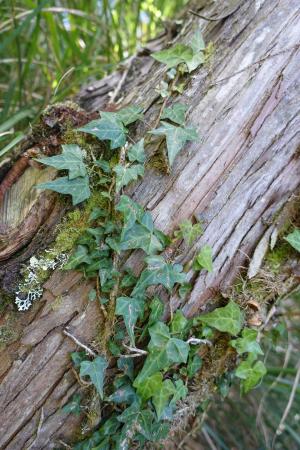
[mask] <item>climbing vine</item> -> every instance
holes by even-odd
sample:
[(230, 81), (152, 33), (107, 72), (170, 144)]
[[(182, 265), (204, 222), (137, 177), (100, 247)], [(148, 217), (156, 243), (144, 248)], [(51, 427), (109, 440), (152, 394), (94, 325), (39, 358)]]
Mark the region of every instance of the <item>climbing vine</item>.
[[(244, 313), (234, 301), (230, 300), (227, 305), (193, 319), (187, 319), (179, 308), (166, 322), (164, 304), (161, 298), (162, 289), (170, 295), (176, 290), (183, 299), (191, 289), (184, 268), (167, 257), (170, 248), (183, 239), (189, 247), (202, 232), (202, 224), (184, 220), (171, 238), (155, 227), (150, 213), (123, 193), (123, 187), (143, 176), (146, 158), (144, 138), (134, 143), (130, 137), (128, 126), (144, 118), (141, 106), (131, 105), (118, 111), (101, 113), (101, 117), (78, 129), (77, 133), (91, 134), (107, 144), (104, 152), (88, 161), (85, 151), (76, 144), (63, 145), (61, 154), (37, 159), (39, 163), (64, 171), (62, 176), (36, 187), (40, 189), (48, 189), (72, 196), (73, 206), (87, 200), (95, 189), (102, 198), (101, 206), (96, 205), (90, 212), (87, 227), (76, 240), (76, 247), (66, 262), (60, 262), (64, 270), (81, 270), (86, 277), (96, 279), (95, 288), (89, 292), (89, 300), (98, 303), (103, 319), (99, 340), (100, 353), (81, 351), (72, 353), (71, 358), (80, 380), (91, 382), (104, 405), (101, 423), (89, 437), (73, 446), (75, 450), (98, 450), (142, 448), (145, 444), (166, 438), (179, 404), (187, 397), (189, 384), (202, 366), (201, 349), (205, 346), (213, 346), (215, 335), (222, 333), (232, 336), (229, 345), (242, 360), (235, 373), (242, 381), (242, 391), (246, 392), (257, 384), (265, 373), (264, 363), (258, 359), (263, 352), (257, 340), (257, 331), (244, 327)], [(203, 63), (205, 47), (201, 34), (197, 32), (188, 45), (178, 44), (171, 48), (154, 54), (154, 58), (167, 65), (168, 71), (163, 86), (159, 86), (162, 103), (154, 129), (149, 130), (149, 135), (161, 136), (166, 142), (166, 157), (170, 169), (177, 155), (188, 141), (197, 139), (196, 129), (185, 125), (186, 105), (176, 102), (166, 106), (173, 93), (182, 91), (180, 78)], [(193, 270), (213, 271), (212, 249), (206, 244), (194, 257)], [(138, 249), (144, 252), (144, 265), (140, 275), (135, 274), (125, 262), (129, 252)], [(76, 394), (63, 409), (67, 413), (80, 414), (83, 409), (80, 395)]]

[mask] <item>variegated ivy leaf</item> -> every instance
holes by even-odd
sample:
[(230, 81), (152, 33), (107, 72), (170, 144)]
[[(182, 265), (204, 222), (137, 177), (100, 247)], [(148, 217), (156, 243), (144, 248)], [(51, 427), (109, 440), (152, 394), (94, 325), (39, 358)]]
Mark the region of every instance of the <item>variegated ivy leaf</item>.
[(87, 173), (85, 163), (84, 165), (82, 152), (79, 146), (74, 144), (67, 145), (62, 145), (63, 150), (61, 154), (50, 157), (41, 158), (36, 160), (40, 163), (53, 167), (59, 170), (69, 170), (69, 178), (70, 180), (74, 179), (78, 177), (85, 177)]
[(72, 196), (73, 205), (80, 203), (89, 198), (91, 194), (89, 186), (89, 180), (88, 175), (84, 177), (78, 177), (71, 180), (67, 177), (61, 177), (51, 181), (37, 185), (36, 188), (41, 189), (48, 189), (63, 194), (68, 194)]
[(131, 345), (135, 345), (135, 341), (134, 328), (138, 318), (142, 316), (144, 311), (144, 300), (131, 297), (119, 297), (116, 301), (116, 314), (123, 316), (124, 322), (130, 339)]
[(131, 146), (128, 150), (127, 154), (129, 161), (134, 162), (136, 162), (135, 161), (143, 164), (145, 161), (146, 157), (144, 149), (144, 139), (139, 140), (136, 144)]
[(172, 166), (174, 162), (175, 158), (178, 153), (184, 146), (187, 141), (197, 140), (198, 135), (195, 129), (191, 127), (185, 128), (178, 126), (173, 125), (169, 123), (162, 121), (160, 127), (156, 129), (151, 131), (151, 134), (158, 135), (165, 135), (166, 137), (168, 156), (170, 166)]
[(94, 120), (88, 123), (84, 126), (77, 130), (90, 134), (95, 135), (98, 139), (103, 140), (110, 140), (110, 148), (113, 149), (121, 147), (125, 145), (126, 141), (126, 136), (127, 130), (124, 126), (122, 121), (113, 113), (102, 113), (102, 118)]
[(162, 119), (168, 119), (180, 125), (183, 125), (185, 120), (185, 116), (187, 109), (187, 105), (180, 103), (176, 103), (171, 107), (165, 108), (161, 116)]
[(92, 361), (85, 361), (81, 362), (80, 369), (80, 377), (86, 376), (90, 376), (89, 377), (96, 388), (101, 398), (103, 398), (103, 387), (104, 381), (105, 371), (108, 366), (107, 361), (102, 356), (98, 356)]
[(180, 264), (173, 264), (166, 263), (162, 256), (153, 256), (145, 259), (148, 265), (148, 266), (142, 273), (133, 291), (132, 295), (142, 295), (145, 291), (148, 286), (162, 284), (167, 290), (171, 291), (176, 283), (183, 284), (186, 280), (186, 274), (182, 272), (183, 268)]
[(136, 181), (138, 177), (139, 176), (143, 176), (144, 174), (144, 166), (140, 164), (135, 164), (128, 167), (118, 164), (113, 169), (116, 174), (116, 192), (119, 192), (121, 188), (127, 185), (132, 181)]
[(242, 311), (238, 305), (234, 301), (230, 300), (230, 302), (224, 307), (217, 308), (213, 311), (209, 313), (201, 315), (196, 319), (199, 321), (222, 332), (227, 332), (233, 336), (237, 336), (241, 330), (244, 322), (244, 315)]

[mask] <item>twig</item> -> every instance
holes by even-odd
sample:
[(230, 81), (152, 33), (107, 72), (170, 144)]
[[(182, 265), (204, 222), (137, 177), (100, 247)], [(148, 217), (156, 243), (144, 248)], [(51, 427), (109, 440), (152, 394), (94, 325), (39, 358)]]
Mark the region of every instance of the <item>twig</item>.
[(132, 60), (133, 61), (135, 57), (133, 55), (132, 58), (131, 56), (127, 62), (126, 61), (127, 66), (122, 75), (115, 89), (112, 94), (110, 99), (109, 104), (113, 104), (119, 93), (125, 81), (132, 64)]
[(208, 444), (211, 449), (212, 450), (217, 450), (217, 448), (214, 444), (212, 440), (204, 427), (203, 426), (202, 432)]
[(63, 335), (64, 334), (73, 340), (76, 344), (82, 348), (89, 354), (94, 357), (97, 356), (97, 353), (95, 352), (86, 345), (81, 342), (65, 328), (63, 331)]
[(99, 276), (97, 276), (96, 279), (96, 293), (99, 306), (105, 320), (107, 317), (107, 312), (104, 305), (101, 302), (100, 290), (99, 283)]
[(123, 343), (123, 346), (128, 350), (131, 352), (138, 354), (139, 354), (139, 356), (143, 355), (147, 355), (149, 353), (146, 351), (141, 349), (137, 349), (139, 348), (129, 346)]
[(206, 339), (200, 339), (192, 337), (187, 340), (188, 345), (189, 344), (194, 345), (203, 344), (211, 346), (213, 345), (212, 342)]
[(223, 16), (217, 17), (216, 18), (208, 17), (198, 13), (198, 12), (191, 10), (189, 10), (189, 13), (202, 19), (207, 21), (211, 21), (211, 22), (223, 20), (233, 14), (234, 11), (227, 14)]
[(300, 377), (300, 362), (299, 360), (297, 367), (297, 371), (289, 399), (279, 424), (275, 432), (272, 443), (271, 448), (272, 449), (273, 449), (278, 435), (281, 433), (284, 428), (284, 424), (292, 406), (296, 392), (299, 383)]
[(26, 450), (30, 450), (33, 447), (37, 440), (43, 425), (44, 421), (44, 411), (43, 407), (42, 407), (39, 421), (37, 430), (36, 435), (34, 439), (30, 445), (30, 446), (26, 448)]

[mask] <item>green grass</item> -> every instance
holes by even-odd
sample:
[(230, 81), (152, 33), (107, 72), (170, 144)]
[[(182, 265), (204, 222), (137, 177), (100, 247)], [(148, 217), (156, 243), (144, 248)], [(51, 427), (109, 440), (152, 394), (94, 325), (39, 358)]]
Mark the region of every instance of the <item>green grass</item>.
[(17, 133), (24, 130), (47, 104), (64, 99), (75, 94), (88, 79), (99, 79), (115, 69), (118, 63), (134, 53), (137, 47), (156, 35), (163, 26), (163, 20), (172, 16), (185, 4), (187, 0), (66, 0), (62, 2), (55, 0), (0, 0), (0, 157), (9, 151), (22, 135)]

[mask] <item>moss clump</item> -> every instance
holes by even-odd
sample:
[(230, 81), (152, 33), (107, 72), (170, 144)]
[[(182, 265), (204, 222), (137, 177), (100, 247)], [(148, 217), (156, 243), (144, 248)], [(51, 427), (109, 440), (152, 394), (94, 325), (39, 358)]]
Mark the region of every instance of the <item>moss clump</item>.
[(283, 265), (287, 262), (293, 252), (293, 250), (289, 243), (285, 241), (281, 240), (278, 245), (274, 248), (274, 250), (268, 252), (266, 256), (265, 263), (270, 270), (274, 273), (276, 274), (280, 273), (281, 270)]
[(0, 326), (0, 350), (2, 350), (9, 344), (13, 342), (18, 339), (19, 334), (17, 329), (16, 326), (14, 317), (12, 314), (8, 314), (4, 319), (4, 323)]

